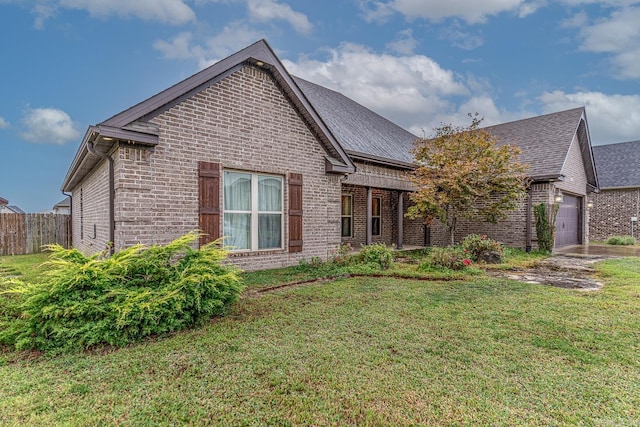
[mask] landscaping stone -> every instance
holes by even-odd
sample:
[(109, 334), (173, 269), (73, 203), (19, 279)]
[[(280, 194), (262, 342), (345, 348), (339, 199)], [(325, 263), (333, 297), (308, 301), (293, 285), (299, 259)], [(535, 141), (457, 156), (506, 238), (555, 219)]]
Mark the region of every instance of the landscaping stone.
[(502, 262), (502, 258), (500, 253), (496, 251), (485, 251), (487, 252), (482, 252), (478, 257), (478, 261), (482, 263), (491, 264), (499, 264)]
[(592, 291), (601, 289), (603, 284), (594, 279), (593, 275), (595, 271), (591, 266), (594, 263), (612, 257), (600, 256), (578, 256), (556, 255), (540, 261), (531, 268), (506, 271), (488, 271), (487, 274), (497, 277), (503, 277), (528, 283), (547, 285), (564, 288), (588, 291)]

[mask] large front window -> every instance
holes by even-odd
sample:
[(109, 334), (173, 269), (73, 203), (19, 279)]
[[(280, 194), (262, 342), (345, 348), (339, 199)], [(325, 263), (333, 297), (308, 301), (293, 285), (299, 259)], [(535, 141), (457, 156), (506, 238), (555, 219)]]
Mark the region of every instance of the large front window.
[(283, 235), (283, 206), (282, 195), (283, 181), (282, 177), (276, 176), (230, 171), (224, 171), (224, 227), (225, 245), (229, 246), (234, 250), (251, 250), (278, 249), (282, 248)]

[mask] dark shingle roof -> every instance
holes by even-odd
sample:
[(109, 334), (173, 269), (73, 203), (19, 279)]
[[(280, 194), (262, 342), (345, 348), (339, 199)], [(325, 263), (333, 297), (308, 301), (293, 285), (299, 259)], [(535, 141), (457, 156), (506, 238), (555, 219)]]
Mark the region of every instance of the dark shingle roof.
[(602, 188), (631, 187), (640, 187), (640, 141), (631, 141), (631, 142), (594, 146), (592, 149), (600, 186)]
[(529, 175), (534, 178), (556, 176), (560, 175), (572, 141), (577, 130), (584, 113), (584, 107), (539, 116), (484, 128), (498, 138), (500, 144), (516, 144), (522, 151), (521, 162), (529, 164)]
[(417, 137), (404, 129), (347, 97), (342, 94), (294, 76), (295, 82), (302, 91), (326, 125), (348, 154), (373, 159), (387, 160), (394, 162), (413, 164), (413, 158), (411, 151), (413, 144)]
[(70, 207), (71, 205), (71, 201), (70, 197), (66, 197), (54, 205), (54, 210), (55, 208), (66, 207)]

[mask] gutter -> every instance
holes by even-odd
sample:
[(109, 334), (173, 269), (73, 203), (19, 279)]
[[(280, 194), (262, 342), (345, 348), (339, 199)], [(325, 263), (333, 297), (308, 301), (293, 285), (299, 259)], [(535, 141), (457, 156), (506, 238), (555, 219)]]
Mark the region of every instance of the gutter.
[(73, 247), (73, 198), (71, 193), (65, 193), (67, 192), (61, 190), (61, 193), (65, 196), (69, 197), (69, 201), (70, 205), (69, 208), (70, 224), (71, 222), (70, 236), (68, 236), (68, 242), (70, 245), (70, 247)]
[(94, 142), (90, 140), (87, 143), (87, 151), (92, 155), (108, 161), (109, 169), (108, 173), (109, 177), (109, 218), (108, 222), (109, 226), (109, 255), (113, 255), (115, 243), (115, 211), (114, 207), (115, 203), (114, 172), (114, 161), (111, 156), (95, 151)]
[(413, 163), (404, 162), (371, 155), (351, 151), (347, 151), (347, 154), (354, 160), (376, 163), (380, 165), (389, 166), (402, 169), (411, 170), (416, 169), (417, 165)]

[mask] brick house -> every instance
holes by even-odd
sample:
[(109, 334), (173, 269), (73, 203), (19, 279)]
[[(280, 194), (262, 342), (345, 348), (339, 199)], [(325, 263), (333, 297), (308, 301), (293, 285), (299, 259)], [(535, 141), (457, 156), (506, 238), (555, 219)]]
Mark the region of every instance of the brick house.
[(591, 214), (590, 229), (591, 239), (599, 241), (603, 241), (612, 236), (638, 236), (638, 218), (640, 214), (640, 141), (602, 145), (593, 147), (594, 160), (597, 168), (601, 192), (593, 195), (593, 208)]
[[(410, 151), (416, 136), (341, 94), (290, 75), (265, 41), (260, 41), (87, 130), (61, 187), (72, 194), (73, 245), (85, 253), (100, 251), (111, 241), (115, 250), (138, 243), (165, 243), (194, 229), (205, 231), (201, 244), (225, 235), (225, 244), (233, 247), (232, 260), (244, 269), (256, 269), (295, 265), (302, 259), (326, 258), (345, 241), (356, 245), (380, 242), (400, 247), (438, 244), (422, 221), (404, 218), (413, 188), (406, 175), (414, 166)], [(580, 196), (586, 194), (587, 182), (594, 182), (588, 133), (583, 108), (556, 116), (569, 122), (572, 134), (557, 137), (563, 141), (567, 163), (536, 177), (533, 200), (550, 198), (557, 187)], [(515, 220), (522, 233), (495, 231), (495, 236), (510, 245), (526, 247), (524, 210)], [(581, 175), (562, 180), (571, 173), (576, 162)], [(482, 232), (479, 228), (468, 227), (467, 232)], [(544, 143), (558, 143), (553, 137)]]
[(415, 136), (342, 95), (289, 75), (266, 41), (260, 41), (87, 130), (61, 188), (72, 195), (73, 245), (86, 253), (100, 251), (111, 241), (116, 250), (140, 242), (146, 244), (165, 243), (191, 230), (202, 229), (206, 234), (201, 243), (226, 235), (225, 243), (235, 248), (231, 258), (245, 270), (291, 265), (313, 257), (325, 258), (344, 241), (359, 243), (381, 242), (422, 246), (424, 235), (422, 222), (404, 219), (411, 184), (405, 178), (405, 171), (411, 168), (409, 150)]
[[(542, 203), (560, 203), (556, 225), (556, 247), (589, 243), (589, 210), (587, 206), (587, 199), (598, 187), (585, 109), (577, 108), (569, 110), (525, 119), (484, 128), (498, 139), (498, 144), (516, 144), (522, 151), (520, 161), (529, 165), (528, 174), (531, 181), (527, 196), (514, 211), (510, 212), (507, 219), (496, 224), (464, 220), (458, 223), (456, 231), (456, 242), (471, 233), (485, 234), (512, 247), (527, 248), (536, 248), (537, 244), (533, 206)], [(448, 233), (442, 225), (435, 225), (431, 231), (431, 241), (437, 245), (446, 245), (449, 240)]]

